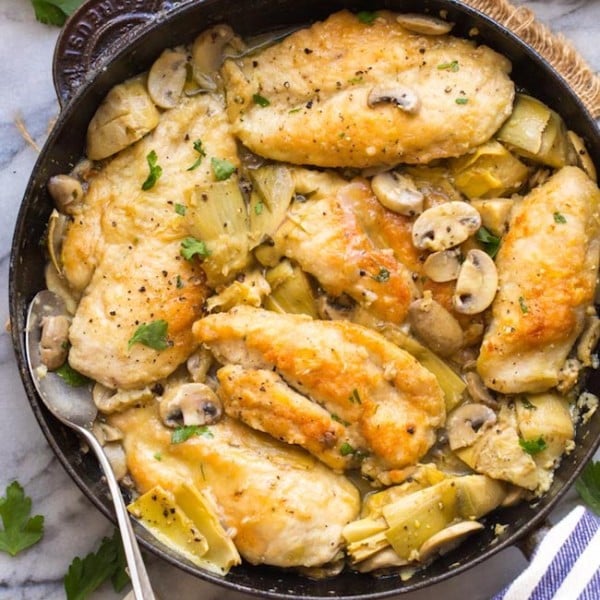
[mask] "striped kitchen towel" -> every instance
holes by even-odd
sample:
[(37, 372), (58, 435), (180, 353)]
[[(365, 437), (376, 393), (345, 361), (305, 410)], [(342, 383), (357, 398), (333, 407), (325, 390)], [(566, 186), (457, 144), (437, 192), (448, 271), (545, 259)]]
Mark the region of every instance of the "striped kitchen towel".
[(529, 566), (514, 582), (493, 598), (493, 600), (600, 600), (600, 519), (582, 506), (578, 506), (549, 531), (538, 547)]

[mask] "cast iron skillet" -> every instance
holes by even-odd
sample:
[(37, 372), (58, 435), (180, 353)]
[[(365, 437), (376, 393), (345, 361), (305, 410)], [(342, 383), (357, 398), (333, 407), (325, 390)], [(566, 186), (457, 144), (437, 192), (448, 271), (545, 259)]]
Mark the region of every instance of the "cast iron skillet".
[[(355, 10), (382, 8), (408, 12), (446, 12), (449, 20), (456, 23), (453, 34), (467, 36), (476, 30), (476, 38), (512, 59), (513, 77), (517, 84), (558, 110), (571, 128), (584, 138), (595, 163), (600, 166), (600, 134), (591, 116), (552, 67), (508, 31), (481, 14), (453, 0), (383, 0), (378, 3), (337, 0), (198, 0), (166, 5), (158, 0), (91, 0), (74, 15), (57, 45), (54, 74), (58, 95), (64, 107), (35, 166), (18, 217), (12, 247), (9, 282), (12, 335), (20, 372), (32, 409), (54, 452), (77, 485), (104, 514), (114, 520), (111, 503), (94, 459), (80, 451), (78, 439), (48, 414), (37, 396), (26, 366), (24, 344), (24, 318), (27, 306), (34, 294), (44, 287), (43, 270), (45, 259), (40, 243), (52, 206), (45, 185), (51, 175), (68, 172), (81, 156), (87, 124), (104, 95), (115, 84), (149, 67), (162, 49), (192, 40), (195, 34), (214, 23), (226, 22), (244, 36), (291, 24), (311, 22), (344, 7)], [(428, 586), (465, 571), (534, 531), (575, 479), (600, 443), (600, 414), (578, 430), (575, 450), (561, 462), (551, 489), (540, 501), (498, 511), (484, 520), (485, 530), (404, 583), (397, 575), (375, 577), (346, 571), (335, 578), (317, 581), (275, 568), (242, 565), (223, 578), (202, 571), (153, 541), (140, 526), (136, 530), (142, 544), (151, 551), (192, 574), (230, 589), (272, 598), (383, 598)], [(585, 385), (592, 393), (600, 394), (600, 373), (593, 372)], [(495, 523), (509, 524), (504, 534), (497, 539), (494, 534)]]

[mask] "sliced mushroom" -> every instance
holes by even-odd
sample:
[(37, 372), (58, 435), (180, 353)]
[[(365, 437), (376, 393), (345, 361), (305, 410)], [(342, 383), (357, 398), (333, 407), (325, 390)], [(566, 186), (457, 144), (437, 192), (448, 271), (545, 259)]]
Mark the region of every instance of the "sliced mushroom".
[(123, 432), (119, 428), (102, 421), (96, 420), (91, 428), (94, 435), (103, 446), (108, 443), (123, 440)]
[(170, 427), (177, 427), (181, 425), (207, 425), (215, 423), (221, 418), (223, 411), (221, 402), (213, 390), (207, 385), (203, 383), (187, 383), (177, 387), (172, 397), (166, 396), (160, 401), (160, 414), (164, 424)]
[(410, 32), (425, 35), (443, 35), (449, 33), (452, 29), (454, 24), (432, 16), (427, 16), (414, 13), (399, 14), (396, 19), (399, 24)]
[(399, 109), (412, 114), (418, 112), (420, 105), (420, 100), (416, 92), (399, 84), (379, 85), (371, 89), (367, 99), (368, 106), (371, 108), (379, 104), (395, 104)]
[(597, 171), (588, 151), (582, 138), (572, 131), (568, 131), (567, 135), (576, 153), (579, 166), (584, 170), (591, 179), (595, 182), (597, 181)]
[(104, 445), (103, 449), (109, 461), (115, 476), (119, 481), (125, 477), (127, 473), (127, 464), (125, 452), (123, 446), (117, 442), (111, 442)]
[(221, 24), (204, 31), (194, 40), (192, 47), (192, 63), (194, 79), (201, 85), (207, 82), (206, 76), (219, 69), (223, 61), (223, 55), (225, 46), (233, 39), (235, 35), (232, 29), (228, 25)]
[(213, 358), (211, 353), (208, 349), (201, 347), (188, 358), (186, 365), (188, 371), (193, 381), (197, 383), (204, 383), (206, 379), (209, 370), (213, 362)]
[(104, 386), (97, 382), (92, 389), (92, 397), (95, 404), (99, 411), (106, 414), (121, 411), (129, 407), (146, 402), (154, 398), (152, 390), (148, 387), (136, 390), (114, 390)]
[(156, 105), (162, 108), (168, 109), (177, 106), (181, 97), (186, 80), (187, 72), (187, 56), (183, 51), (168, 49), (167, 48), (153, 64), (149, 72), (147, 85), (150, 96)]
[(590, 367), (593, 363), (593, 354), (600, 339), (600, 320), (595, 313), (586, 318), (585, 326), (577, 345), (577, 357), (585, 367)]
[(408, 313), (408, 319), (412, 330), (418, 338), (434, 352), (439, 355), (445, 357), (450, 356), (456, 352), (462, 347), (464, 340), (462, 328), (453, 315), (429, 295), (411, 303)]
[(405, 566), (411, 563), (405, 559), (400, 557), (390, 546), (380, 551), (366, 559), (354, 565), (352, 568), (361, 573), (365, 573), (385, 568)]
[(47, 185), (49, 193), (54, 201), (56, 206), (61, 213), (72, 215), (76, 207), (80, 205), (84, 195), (83, 188), (79, 180), (69, 175), (63, 174), (58, 174), (50, 178)]
[(480, 313), (490, 306), (496, 294), (498, 285), (498, 276), (496, 266), (491, 257), (482, 250), (473, 249), (468, 252), (465, 260), (461, 266), (453, 297), (453, 306), (458, 312), (470, 315)]
[(62, 267), (61, 254), (62, 244), (69, 221), (68, 217), (54, 209), (49, 218), (47, 234), (47, 247), (51, 262), (55, 267), (57, 272), (62, 276)]
[(477, 231), (481, 226), (481, 218), (478, 211), (468, 203), (460, 201), (450, 201), (432, 207), (424, 211), (416, 220), (413, 226), (412, 237), (413, 243), (417, 248), (438, 251), (446, 250), (462, 243)]
[(469, 395), (474, 402), (483, 404), (493, 409), (498, 408), (498, 402), (492, 395), (489, 389), (484, 384), (480, 376), (475, 371), (471, 371), (465, 374), (464, 378), (467, 384), (467, 391)]
[(56, 369), (63, 365), (67, 358), (69, 345), (69, 340), (68, 336), (70, 325), (70, 319), (63, 315), (52, 316), (44, 317), (41, 323), (40, 356), (42, 363), (50, 370)]
[(497, 418), (496, 413), (491, 409), (483, 404), (477, 403), (468, 403), (460, 406), (449, 415), (446, 423), (449, 445), (452, 451), (462, 448), (470, 446), (490, 427), (496, 422)]
[(424, 196), (417, 188), (415, 184), (411, 178), (394, 171), (380, 173), (373, 177), (371, 184), (373, 192), (381, 204), (386, 208), (396, 213), (406, 216), (414, 216), (423, 212), (423, 206)]
[(484, 528), (482, 524), (476, 521), (461, 521), (443, 529), (425, 541), (419, 550), (419, 558), (420, 562), (425, 562), (432, 558), (437, 554), (444, 554), (450, 551), (456, 547), (469, 535)]
[(423, 265), (423, 273), (434, 282), (447, 282), (457, 279), (461, 264), (461, 255), (460, 250), (456, 249), (448, 250), (434, 252), (428, 256)]

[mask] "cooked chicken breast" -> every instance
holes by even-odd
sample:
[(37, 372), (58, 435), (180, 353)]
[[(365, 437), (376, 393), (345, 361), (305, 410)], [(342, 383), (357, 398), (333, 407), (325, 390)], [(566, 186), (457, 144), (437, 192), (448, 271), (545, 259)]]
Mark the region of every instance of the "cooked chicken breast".
[[(434, 376), (417, 362), (413, 357), (370, 329), (344, 321), (317, 321), (301, 315), (280, 314), (248, 307), (237, 307), (228, 312), (210, 315), (196, 322), (193, 329), (197, 341), (206, 345), (220, 361), (254, 369), (273, 369), (291, 386), (317, 403), (348, 428), (357, 445), (346, 450), (374, 457), (384, 469), (399, 469), (417, 462), (435, 442), (435, 432), (445, 421), (445, 407), (443, 394)], [(240, 391), (236, 403), (246, 409), (239, 416), (245, 420), (253, 412), (265, 413), (266, 407), (251, 407), (256, 398)], [(312, 414), (299, 402), (287, 407), (290, 416), (296, 423), (310, 420)], [(262, 418), (263, 430), (278, 436), (279, 427)], [(317, 429), (317, 439), (313, 442), (320, 442), (321, 431)], [(228, 397), (236, 393), (232, 388), (227, 390)]]
[(576, 339), (582, 331), (587, 309), (593, 304), (600, 252), (598, 208), (600, 204), (600, 189), (577, 167), (564, 167), (541, 186), (534, 189), (513, 210), (508, 230), (496, 259), (499, 278), (499, 289), (492, 308), (492, 321), (485, 335), (477, 365), (478, 371), (487, 386), (503, 393), (540, 392), (555, 386), (559, 380), (559, 373)]
[[(427, 163), (437, 158), (461, 155), (490, 138), (511, 112), (515, 87), (508, 76), (511, 66), (508, 60), (487, 47), (450, 36), (427, 36), (410, 33), (397, 22), (393, 13), (379, 10), (373, 23), (364, 23), (348, 11), (340, 11), (321, 22), (291, 35), (282, 42), (243, 59), (226, 61), (222, 69), (227, 91), (228, 113), (235, 132), (246, 146), (262, 156), (291, 163), (335, 167), (363, 167), (404, 163)], [(405, 111), (400, 105), (408, 100), (410, 105)], [(264, 99), (257, 103), (256, 94)]]
[[(297, 262), (304, 270), (314, 276), (331, 296), (347, 295), (366, 308), (377, 318), (399, 324), (406, 318), (409, 305), (419, 295), (410, 270), (396, 257), (412, 259), (414, 253), (406, 220), (384, 209), (378, 202), (365, 182), (358, 181), (350, 184), (336, 179), (328, 186), (322, 186), (305, 202), (295, 202), (288, 212), (287, 218), (273, 236), (275, 250)], [(391, 249), (386, 243), (395, 237)]]
[[(198, 318), (207, 293), (204, 274), (198, 261), (185, 261), (180, 254), (180, 243), (189, 233), (181, 209), (194, 186), (212, 181), (211, 157), (225, 158), (237, 164), (236, 148), (220, 103), (209, 95), (201, 95), (183, 101), (180, 107), (164, 113), (157, 128), (142, 140), (119, 154), (92, 177), (84, 202), (69, 228), (64, 241), (62, 255), (64, 273), (71, 288), (83, 295), (74, 318), (70, 333), (71, 348), (69, 360), (73, 368), (109, 387), (130, 389), (146, 385), (168, 375), (193, 351), (196, 345), (190, 332), (193, 321)], [(127, 346), (138, 326), (163, 319), (167, 322), (167, 349), (157, 350), (138, 344)], [(163, 173), (152, 188), (144, 192), (142, 185), (149, 173), (147, 157), (152, 150)], [(187, 170), (199, 156), (192, 144), (200, 139), (206, 155), (197, 169)]]
[(180, 444), (170, 444), (170, 430), (162, 425), (155, 404), (110, 416), (110, 422), (123, 432), (128, 468), (141, 494), (158, 484), (169, 490), (184, 481), (211, 492), (222, 511), (224, 525), (235, 532), (233, 539), (241, 555), (252, 564), (264, 563), (284, 567), (324, 565), (334, 559), (342, 546), (342, 528), (358, 516), (360, 503), (358, 491), (347, 479), (334, 473), (327, 467), (302, 450), (279, 442), (226, 417), (210, 428), (207, 434), (193, 437)]

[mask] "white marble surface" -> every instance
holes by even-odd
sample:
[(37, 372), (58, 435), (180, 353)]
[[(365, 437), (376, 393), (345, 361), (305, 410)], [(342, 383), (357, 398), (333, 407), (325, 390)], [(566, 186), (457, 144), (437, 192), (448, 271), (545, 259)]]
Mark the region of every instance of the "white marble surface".
[[(110, 535), (113, 527), (82, 495), (53, 456), (28, 405), (18, 374), (9, 336), (4, 332), (0, 336), (0, 496), (11, 480), (18, 479), (33, 500), (34, 512), (45, 515), (45, 536), (39, 544), (14, 558), (0, 552), (0, 600), (51, 600), (64, 598), (62, 578), (74, 556), (83, 556), (96, 548), (103, 535)], [(37, 145), (42, 145), (58, 109), (51, 78), (51, 62), (57, 29), (37, 23), (28, 0), (0, 0), (0, 285), (3, 291), (0, 301), (0, 320), (4, 323), (8, 317), (7, 279), (10, 246), (15, 218), (28, 178), (36, 157), (36, 150), (24, 140), (15, 123), (21, 120)], [(600, 0), (531, 0), (524, 3), (536, 11), (540, 19), (570, 38), (595, 69), (600, 68)], [(466, 574), (427, 591), (401, 596), (407, 600), (421, 600), (442, 595), (448, 600), (466, 597), (472, 600), (489, 598), (525, 567), (526, 563), (517, 550), (509, 549)], [(200, 598), (241, 599), (240, 595), (229, 593), (191, 577), (149, 555), (148, 562), (153, 583), (163, 600)], [(119, 597), (108, 585), (95, 592), (92, 598), (109, 600)], [(571, 491), (554, 515), (559, 517), (577, 499)]]

